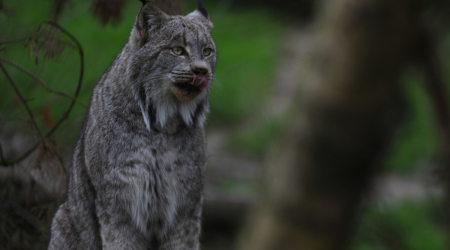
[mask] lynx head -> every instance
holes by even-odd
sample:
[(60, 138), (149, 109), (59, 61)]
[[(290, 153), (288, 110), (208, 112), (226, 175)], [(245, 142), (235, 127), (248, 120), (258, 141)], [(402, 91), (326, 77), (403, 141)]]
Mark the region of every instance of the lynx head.
[(150, 131), (153, 123), (163, 128), (170, 119), (180, 119), (189, 126), (203, 125), (208, 107), (208, 97), (212, 82), (216, 61), (216, 47), (210, 35), (211, 24), (208, 14), (199, 0), (199, 5), (198, 9), (186, 16), (171, 16), (164, 13), (152, 2), (145, 3), (138, 14), (128, 43), (133, 57), (128, 62), (128, 74), (136, 99), (140, 105), (144, 120)]

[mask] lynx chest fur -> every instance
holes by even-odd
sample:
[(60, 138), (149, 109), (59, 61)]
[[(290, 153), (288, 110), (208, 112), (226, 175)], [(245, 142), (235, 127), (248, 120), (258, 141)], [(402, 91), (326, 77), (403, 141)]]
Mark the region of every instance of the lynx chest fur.
[(199, 249), (199, 242), (203, 181), (206, 163), (206, 144), (203, 124), (208, 108), (208, 98), (216, 62), (216, 49), (209, 33), (212, 25), (202, 4), (198, 1), (199, 9), (186, 16), (168, 16), (152, 3), (145, 4), (139, 12), (129, 40), (95, 88), (87, 115), (71, 162), (67, 199), (59, 208), (52, 223), (50, 249), (145, 249), (158, 250), (181, 249)]

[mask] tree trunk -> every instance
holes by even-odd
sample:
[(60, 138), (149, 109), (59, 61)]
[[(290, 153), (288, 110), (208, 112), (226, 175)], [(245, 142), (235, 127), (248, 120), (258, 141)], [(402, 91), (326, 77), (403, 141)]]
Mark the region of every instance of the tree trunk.
[(318, 18), (318, 33), (320, 45), (314, 59), (314, 67), (311, 79), (302, 85), (299, 101), (288, 130), (268, 159), (263, 200), (255, 210), (240, 240), (238, 249), (245, 250), (339, 250), (348, 248), (352, 234), (358, 206), (383, 153), (400, 122), (404, 112), (404, 103), (399, 84), (399, 77), (408, 59), (416, 33), (418, 16), (416, 2), (408, 0), (330, 0), (325, 2)]

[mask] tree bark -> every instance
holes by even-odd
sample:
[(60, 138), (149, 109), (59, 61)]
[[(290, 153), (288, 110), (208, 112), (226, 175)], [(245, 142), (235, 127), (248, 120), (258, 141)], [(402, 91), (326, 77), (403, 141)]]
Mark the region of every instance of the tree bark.
[(360, 201), (394, 132), (402, 120), (405, 106), (399, 84), (400, 75), (409, 58), (418, 25), (418, 6), (416, 1), (404, 0), (326, 0), (318, 19), (318, 34), (320, 45), (314, 59), (314, 67), (311, 79), (302, 84), (299, 101), (288, 130), (268, 159), (263, 200), (256, 209), (242, 235), (238, 248), (242, 250), (336, 250), (345, 249), (349, 246)]

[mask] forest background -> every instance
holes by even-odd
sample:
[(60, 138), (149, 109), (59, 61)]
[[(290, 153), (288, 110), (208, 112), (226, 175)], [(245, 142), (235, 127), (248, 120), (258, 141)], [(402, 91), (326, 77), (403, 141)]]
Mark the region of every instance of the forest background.
[[(409, 51), (397, 56), (408, 59), (397, 60), (395, 52), (384, 49), (379, 53), (383, 59), (368, 56), (357, 63), (366, 64), (386, 79), (368, 74), (360, 76), (370, 82), (374, 77), (379, 82), (395, 82), (398, 104), (393, 104), (393, 114), (386, 118), (388, 130), (369, 129), (367, 133), (383, 139), (373, 156), (356, 164), (361, 169), (370, 169), (360, 176), (354, 169), (341, 169), (340, 173), (350, 171), (348, 180), (338, 174), (333, 177), (346, 183), (361, 179), (356, 200), (349, 201), (351, 214), (343, 219), (345, 225), (331, 226), (321, 220), (330, 212), (314, 209), (324, 226), (314, 227), (312, 222), (297, 221), (303, 230), (282, 229), (286, 237), (267, 233), (283, 243), (267, 242), (268, 249), (350, 249), (354, 250), (403, 249), (432, 250), (448, 249), (449, 231), (446, 204), (446, 124), (446, 103), (450, 78), (450, 37), (448, 22), (449, 6), (443, 1), (414, 1), (414, 7), (406, 1), (361, 1), (362, 8), (350, 0), (333, 1), (252, 1), (215, 0), (204, 2), (214, 24), (212, 34), (218, 49), (218, 64), (210, 100), (211, 111), (208, 119), (207, 132), (210, 159), (205, 190), (203, 249), (251, 249), (247, 244), (257, 249), (259, 238), (251, 233), (267, 215), (263, 210), (280, 197), (271, 193), (270, 174), (278, 169), (297, 175), (279, 166), (290, 164), (283, 160), (286, 145), (305, 154), (298, 142), (289, 142), (286, 137), (301, 138), (304, 127), (297, 119), (308, 118), (309, 114), (322, 106), (308, 100), (308, 88), (328, 74), (322, 65), (329, 58), (342, 48), (334, 45), (322, 45), (335, 40), (343, 24), (344, 43), (355, 37), (371, 36), (369, 31), (351, 30), (357, 22), (342, 23), (330, 21), (333, 15), (355, 13), (372, 18), (368, 27), (384, 35), (369, 39), (356, 39), (361, 48), (380, 48), (408, 40), (404, 38), (389, 39), (391, 22), (384, 24), (383, 20), (402, 15), (412, 16), (401, 30), (412, 30), (419, 26), (426, 31), (426, 42), (421, 41), (412, 51), (419, 51), (428, 46), (432, 48), (418, 56)], [(49, 223), (57, 205), (62, 201), (68, 164), (93, 88), (127, 40), (141, 2), (128, 0), (96, 1), (5, 1), (0, 1), (0, 126), (1, 159), (0, 174), (0, 249), (30, 249), (45, 248), (48, 238)], [(348, 86), (341, 89), (331, 86), (331, 90), (353, 92), (368, 99), (367, 91), (376, 97), (377, 89), (353, 90)], [(184, 14), (196, 9), (195, 4), (188, 1), (166, 1), (175, 3)], [(399, 77), (391, 77), (379, 70), (385, 58)], [(352, 137), (343, 129), (335, 148), (343, 148)], [(319, 159), (334, 159), (328, 148), (319, 147)], [(347, 119), (348, 115), (335, 111), (326, 113), (339, 121)], [(428, 82), (433, 77), (439, 83), (435, 92)], [(366, 124), (351, 123), (350, 130), (357, 130)], [(339, 161), (323, 163), (339, 170)], [(309, 214), (291, 203), (291, 211)], [(428, 52), (435, 61), (427, 71)], [(83, 75), (80, 79), (80, 50), (83, 57)], [(335, 173), (325, 168), (317, 168), (319, 174)], [(314, 243), (316, 238), (335, 247)], [(356, 150), (349, 153), (349, 157), (359, 158)], [(294, 187), (314, 192), (315, 187)], [(381, 110), (388, 111), (391, 106), (382, 106)], [(335, 226), (344, 234), (336, 234)], [(304, 206), (315, 206), (303, 201)], [(402, 61), (415, 61), (407, 65)]]

